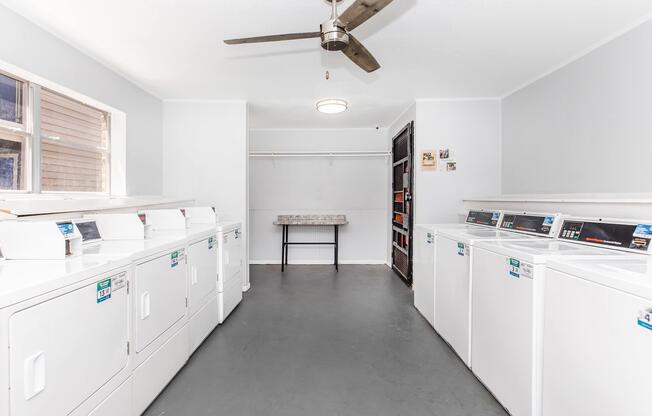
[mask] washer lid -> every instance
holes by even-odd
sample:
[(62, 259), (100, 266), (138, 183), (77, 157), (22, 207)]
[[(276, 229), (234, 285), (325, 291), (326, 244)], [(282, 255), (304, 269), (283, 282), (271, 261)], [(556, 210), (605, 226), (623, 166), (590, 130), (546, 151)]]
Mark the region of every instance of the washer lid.
[(598, 248), (577, 244), (561, 242), (556, 240), (540, 239), (533, 239), (526, 241), (501, 241), (479, 242), (476, 247), (509, 257), (536, 264), (544, 264), (552, 257), (566, 257), (573, 256), (577, 257), (588, 256), (623, 256), (627, 257), (627, 253), (615, 250)]
[(559, 258), (551, 259), (548, 264), (548, 268), (567, 274), (641, 297), (652, 299), (652, 259), (642, 255), (624, 255), (618, 257), (614, 256), (595, 258), (573, 259)]
[(526, 235), (518, 233), (499, 231), (487, 228), (483, 228), (473, 227), (475, 228), (459, 229), (445, 229), (439, 230), (438, 235), (467, 244), (473, 245), (476, 241), (487, 240), (529, 240), (536, 239), (536, 237)]

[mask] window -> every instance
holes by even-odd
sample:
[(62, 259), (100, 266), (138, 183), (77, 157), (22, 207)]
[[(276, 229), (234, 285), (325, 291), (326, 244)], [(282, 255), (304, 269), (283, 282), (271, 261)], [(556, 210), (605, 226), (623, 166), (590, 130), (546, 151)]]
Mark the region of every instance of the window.
[(92, 192), (109, 192), (109, 118), (107, 113), (76, 101), (42, 87), (40, 106), (40, 128), (42, 144), (41, 167), (41, 186), (43, 191)]
[(110, 147), (110, 114), (106, 112), (34, 83), (0, 72), (0, 191), (67, 192), (83, 192), (110, 193), (111, 160)]
[(12, 124), (17, 124), (22, 125), (24, 117), (23, 110), (24, 87), (25, 83), (21, 81), (0, 73), (0, 120)]
[(28, 136), (25, 124), (25, 115), (24, 98), (27, 84), (23, 81), (0, 73), (0, 190), (10, 190), (14, 191), (27, 189), (26, 172), (26, 151)]

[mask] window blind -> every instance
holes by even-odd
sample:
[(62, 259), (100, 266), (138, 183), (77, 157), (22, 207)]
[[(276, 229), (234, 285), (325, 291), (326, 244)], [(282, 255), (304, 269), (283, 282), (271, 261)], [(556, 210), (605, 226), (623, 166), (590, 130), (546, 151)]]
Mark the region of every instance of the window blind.
[(109, 117), (107, 113), (43, 88), (41, 88), (40, 117), (42, 148), (41, 186), (43, 191), (88, 192), (109, 192)]

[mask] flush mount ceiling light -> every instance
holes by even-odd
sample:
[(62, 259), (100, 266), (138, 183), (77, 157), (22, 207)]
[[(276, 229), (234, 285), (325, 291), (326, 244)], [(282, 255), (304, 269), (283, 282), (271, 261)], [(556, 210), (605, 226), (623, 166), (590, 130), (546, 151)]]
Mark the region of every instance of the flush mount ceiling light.
[(336, 114), (344, 112), (348, 109), (348, 102), (344, 100), (340, 99), (325, 99), (317, 102), (316, 107), (319, 112), (327, 114)]

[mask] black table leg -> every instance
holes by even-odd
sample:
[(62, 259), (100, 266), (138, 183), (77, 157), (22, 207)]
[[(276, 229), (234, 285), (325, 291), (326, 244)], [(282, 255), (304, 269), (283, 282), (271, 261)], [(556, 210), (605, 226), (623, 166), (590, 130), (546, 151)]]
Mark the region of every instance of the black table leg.
[(288, 261), (289, 254), (288, 256), (289, 248), (289, 225), (286, 225), (285, 228), (285, 242), (286, 240), (285, 249), (285, 265), (288, 265), (289, 259)]
[(338, 239), (339, 230), (339, 226), (335, 224), (334, 229), (334, 260), (336, 271), (339, 271), (338, 264), (338, 243), (339, 237)]
[(285, 263), (286, 243), (287, 243), (286, 238), (286, 229), (287, 225), (283, 225), (282, 228), (282, 256), (281, 260), (282, 272), (284, 272)]

